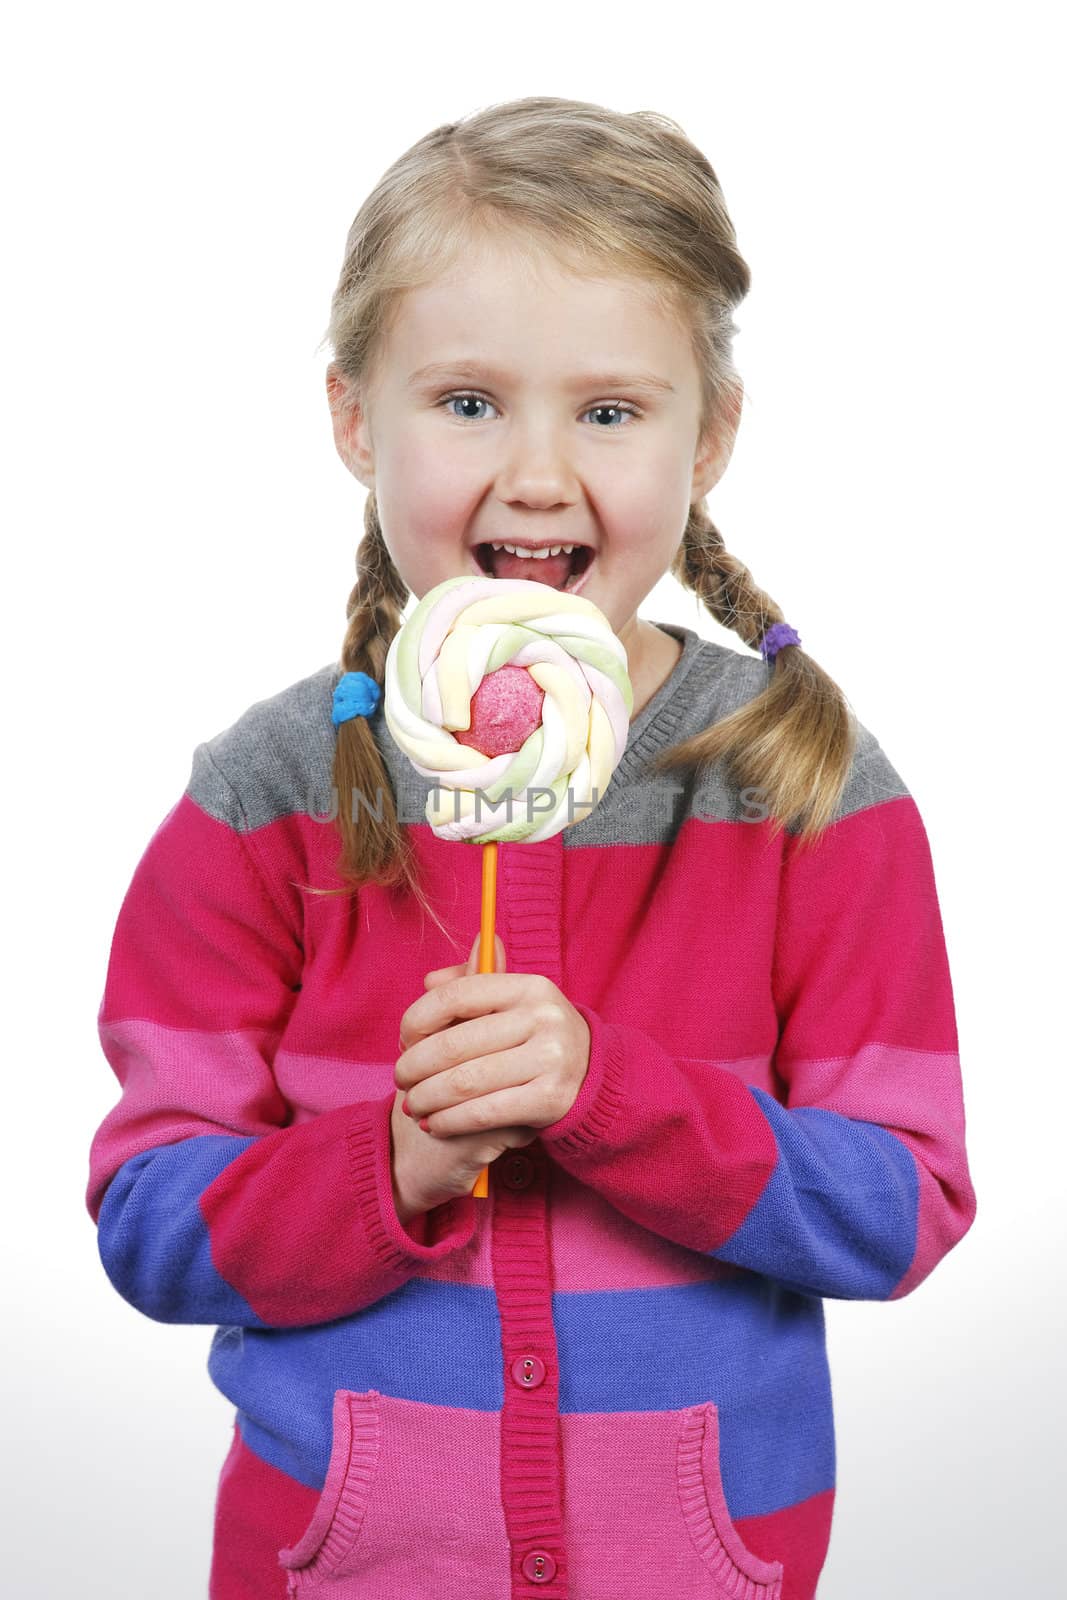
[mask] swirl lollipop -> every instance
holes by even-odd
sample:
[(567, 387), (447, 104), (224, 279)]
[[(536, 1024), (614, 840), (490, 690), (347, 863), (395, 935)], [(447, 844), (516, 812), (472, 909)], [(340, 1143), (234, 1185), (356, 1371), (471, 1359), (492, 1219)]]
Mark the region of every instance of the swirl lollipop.
[[(463, 577), (444, 581), (426, 594), (391, 642), (385, 669), (385, 718), (392, 736), (418, 772), (435, 780), (424, 813), (436, 837), (483, 845), (482, 906), (479, 971), (493, 971), (497, 845), (504, 842), (541, 842), (584, 818), (602, 796), (625, 749), (633, 703), (625, 649), (601, 611), (589, 600), (532, 580)], [(477, 1198), (488, 1195), (488, 1171), (484, 1169), (472, 1191)]]

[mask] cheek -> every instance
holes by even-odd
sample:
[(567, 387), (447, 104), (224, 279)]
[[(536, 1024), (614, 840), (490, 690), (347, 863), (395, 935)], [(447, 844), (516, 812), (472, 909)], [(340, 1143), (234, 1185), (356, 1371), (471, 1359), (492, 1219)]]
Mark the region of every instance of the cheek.
[(682, 539), (690, 510), (691, 478), (674, 457), (657, 464), (657, 468), (640, 481), (631, 484), (625, 502), (619, 502), (620, 526), (628, 547), (633, 549), (635, 557), (642, 556), (651, 564), (668, 562)]
[(376, 476), (378, 480), (380, 497), (387, 492), (391, 502), (397, 505), (406, 505), (423, 501), (433, 490), (435, 479), (431, 458), (426, 450), (420, 449), (417, 438), (403, 436), (391, 442), (387, 451), (380, 453), (376, 465)]
[(395, 441), (390, 448), (386, 472), (392, 502), (415, 510), (429, 508), (433, 510), (432, 522), (436, 528), (443, 521), (461, 520), (468, 515), (480, 491), (473, 464), (455, 456), (414, 430)]
[(665, 437), (653, 439), (646, 435), (642, 450), (627, 457), (622, 469), (598, 476), (598, 496), (603, 507), (608, 509), (619, 536), (635, 540), (655, 538), (657, 530), (664, 533), (675, 528), (681, 533), (687, 517), (693, 470), (678, 448), (677, 440)]
[(635, 573), (663, 569), (670, 561), (682, 538), (688, 514), (688, 502), (685, 496), (668, 495), (662, 485), (650, 492), (632, 494), (610, 520), (610, 543), (634, 569)]
[(376, 462), (375, 482), (379, 512), (394, 559), (416, 562), (452, 548), (463, 540), (468, 519), (477, 503), (477, 492), (464, 482), (464, 475), (419, 447), (417, 442), (399, 442), (389, 450), (387, 459)]

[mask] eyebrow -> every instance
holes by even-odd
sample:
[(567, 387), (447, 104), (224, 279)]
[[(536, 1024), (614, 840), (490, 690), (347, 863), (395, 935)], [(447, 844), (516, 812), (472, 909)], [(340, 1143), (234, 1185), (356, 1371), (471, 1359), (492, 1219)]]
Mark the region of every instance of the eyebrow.
[[(412, 389), (438, 380), (508, 382), (508, 375), (487, 365), (468, 361), (431, 363), (418, 369), (406, 379), (406, 387)], [(643, 372), (621, 373), (616, 371), (586, 374), (573, 377), (569, 386), (575, 390), (642, 388), (659, 393), (675, 393), (674, 385), (653, 373)]]

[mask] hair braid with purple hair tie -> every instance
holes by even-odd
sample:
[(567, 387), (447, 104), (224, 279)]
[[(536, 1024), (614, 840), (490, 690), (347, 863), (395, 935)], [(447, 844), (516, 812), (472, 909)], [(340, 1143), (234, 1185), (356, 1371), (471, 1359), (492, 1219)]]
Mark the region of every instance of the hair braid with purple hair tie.
[(785, 622), (777, 622), (770, 627), (763, 636), (759, 648), (764, 659), (772, 661), (780, 650), (790, 645), (801, 645), (800, 636), (792, 626)]

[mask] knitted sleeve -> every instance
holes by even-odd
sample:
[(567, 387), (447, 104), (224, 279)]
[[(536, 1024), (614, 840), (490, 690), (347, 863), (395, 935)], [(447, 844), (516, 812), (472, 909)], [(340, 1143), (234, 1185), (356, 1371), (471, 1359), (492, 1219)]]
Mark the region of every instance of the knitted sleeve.
[(866, 757), (866, 802), (836, 819), (805, 852), (785, 834), (771, 984), (780, 1029), (773, 1063), (781, 1096), (746, 1082), (727, 1066), (678, 1060), (637, 1027), (609, 1023), (582, 1004), (592, 1037), (588, 1075), (569, 1113), (540, 1134), (551, 1157), (639, 1224), (677, 1243), (778, 1280), (797, 1293), (845, 1299), (896, 1299), (913, 1290), (969, 1229), (977, 1210), (965, 1152), (965, 1120), (953, 998), (928, 839), (914, 801), (877, 746)]
[(126, 892), (115, 925), (98, 1022), (100, 1042), (123, 1093), (92, 1139), (87, 1207), (96, 1225), (100, 1258), (115, 1289), (136, 1308), (158, 1321), (289, 1327), (325, 1322), (353, 1313), (393, 1291), (417, 1271), (468, 1243), (474, 1231), (474, 1201), (439, 1208), (449, 1228), (427, 1247), (421, 1217), (408, 1233), (395, 1213), (389, 1140), (392, 1098), (353, 1103), (296, 1124), (272, 1073), (272, 1060), (301, 987), (301, 929), (272, 892), (240, 831), (205, 811), (194, 797), (221, 782), (206, 745), (199, 745), (186, 791), (152, 835)]

